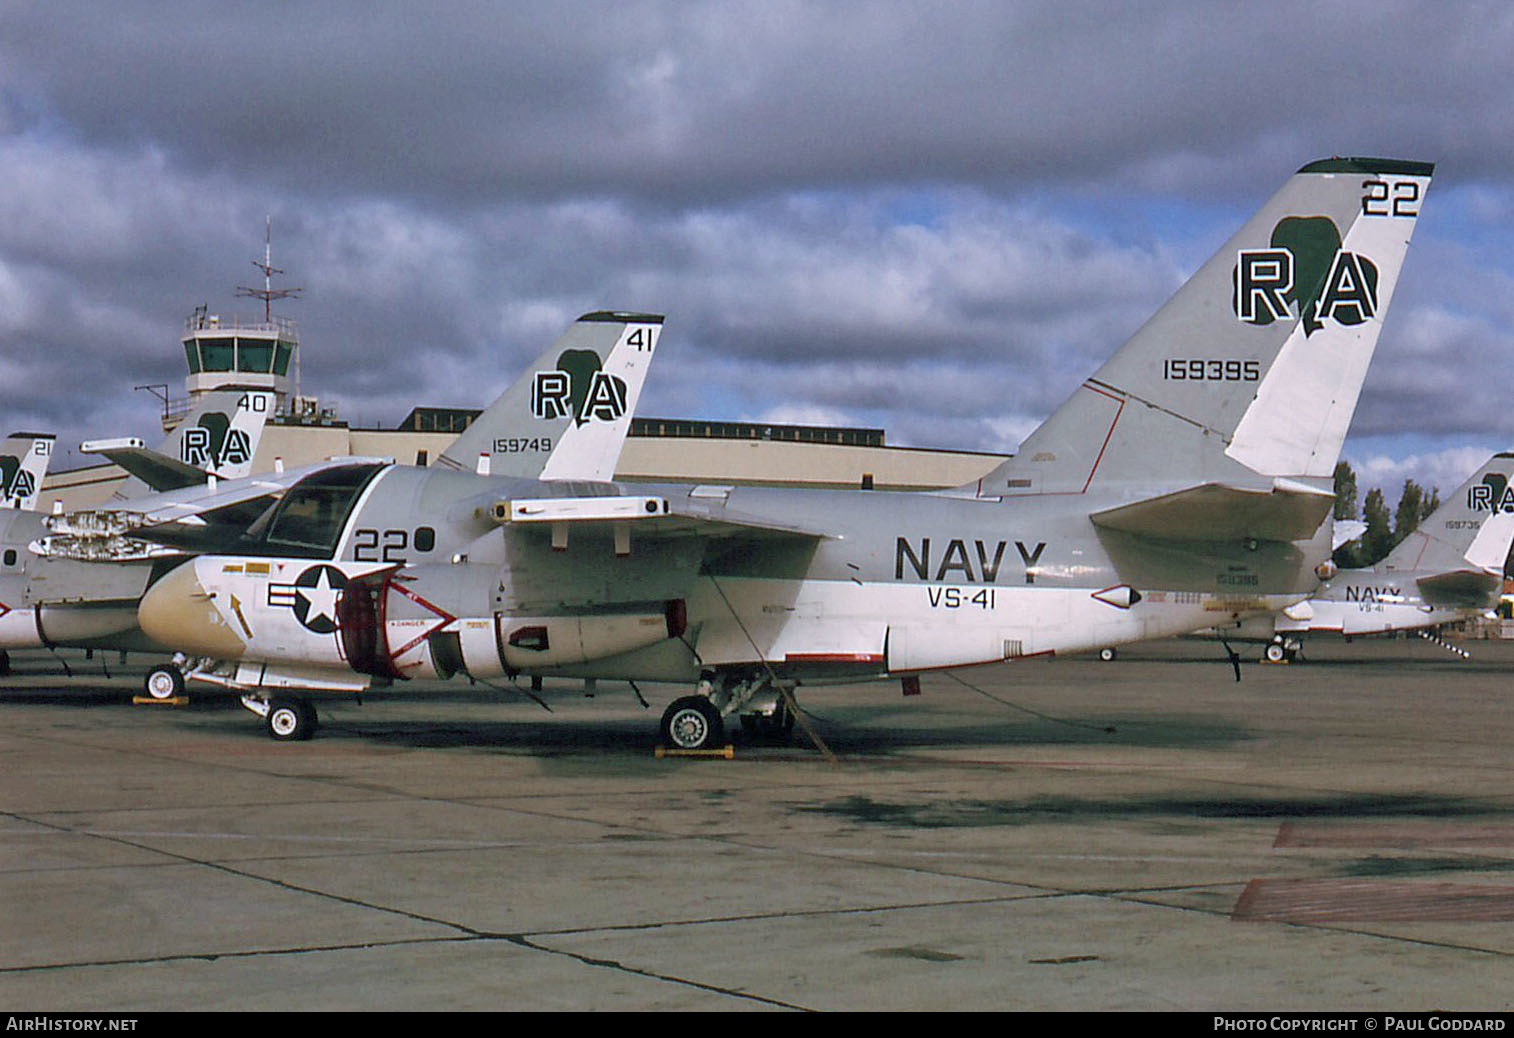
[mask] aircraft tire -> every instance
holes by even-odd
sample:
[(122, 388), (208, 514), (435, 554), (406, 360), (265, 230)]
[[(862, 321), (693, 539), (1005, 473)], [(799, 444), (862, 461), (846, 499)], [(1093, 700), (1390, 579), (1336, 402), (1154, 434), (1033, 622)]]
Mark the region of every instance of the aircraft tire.
[(713, 748), (724, 741), (724, 726), (719, 713), (707, 698), (695, 695), (682, 697), (674, 701), (663, 714), (660, 726), (662, 739), (668, 747), (680, 750), (703, 750)]
[(182, 672), (177, 668), (170, 665), (160, 665), (152, 668), (144, 678), (144, 691), (151, 698), (161, 700), (176, 698), (185, 692), (185, 682)]
[(1264, 656), (1268, 662), (1279, 663), (1283, 661), (1287, 654), (1283, 645), (1275, 642), (1267, 645), (1264, 651)]
[(1114, 647), (1106, 647), (1099, 650), (1098, 656), (1101, 661), (1109, 662), (1115, 660), (1118, 654)]
[(304, 700), (287, 697), (279, 697), (271, 701), (266, 721), (268, 733), (275, 741), (306, 741), (313, 737), (318, 721), (314, 707)]
[(8, 651), (0, 650), (0, 676), (8, 676), (11, 672), (11, 663)]

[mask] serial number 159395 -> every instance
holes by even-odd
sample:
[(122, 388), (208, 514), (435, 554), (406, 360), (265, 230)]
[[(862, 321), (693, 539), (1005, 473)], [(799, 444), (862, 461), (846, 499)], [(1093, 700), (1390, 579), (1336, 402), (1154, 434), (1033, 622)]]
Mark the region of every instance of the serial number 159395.
[(1170, 358), (1163, 361), (1163, 379), (1177, 381), (1258, 381), (1260, 377), (1260, 362), (1255, 360), (1198, 358)]

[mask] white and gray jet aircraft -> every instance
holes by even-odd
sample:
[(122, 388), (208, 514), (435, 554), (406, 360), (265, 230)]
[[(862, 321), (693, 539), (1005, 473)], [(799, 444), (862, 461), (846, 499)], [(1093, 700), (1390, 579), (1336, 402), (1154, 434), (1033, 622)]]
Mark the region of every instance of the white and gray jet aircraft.
[(1276, 614), (1247, 618), (1217, 632), (1227, 640), (1265, 642), (1265, 658), (1276, 663), (1296, 656), (1304, 636), (1326, 634), (1353, 637), (1432, 628), (1482, 616), (1499, 605), (1504, 569), (1514, 538), (1514, 453), (1495, 454), (1378, 564), (1364, 568), (1342, 570), (1326, 579), (1312, 596)]
[[(277, 738), (306, 738), (316, 722), (308, 690), (350, 691), (407, 677), (535, 678), (543, 675), (681, 682), (696, 686), (662, 715), (662, 737), (674, 747), (701, 748), (721, 741), (727, 717), (786, 726), (794, 686), (893, 677), (913, 691), (921, 671), (1077, 651), (1194, 631), (1285, 608), (1313, 593), (1331, 548), (1332, 474), (1433, 172), (1431, 164), (1383, 159), (1328, 159), (1305, 166), (999, 468), (971, 485), (929, 493), (539, 480), (372, 463), (343, 464), (293, 484), (274, 508), (224, 549), (194, 557), (159, 579), (140, 602), (142, 630), (196, 658), (186, 673), (240, 690)], [(571, 379), (543, 388), (542, 413), (568, 409), (579, 423), (588, 400), (614, 400)]]

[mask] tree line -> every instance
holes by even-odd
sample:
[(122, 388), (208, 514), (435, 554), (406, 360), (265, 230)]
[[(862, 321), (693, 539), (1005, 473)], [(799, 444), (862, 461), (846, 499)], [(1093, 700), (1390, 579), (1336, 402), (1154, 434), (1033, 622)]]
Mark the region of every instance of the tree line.
[(1437, 487), (1428, 492), (1412, 479), (1406, 479), (1396, 508), (1390, 512), (1381, 488), (1371, 488), (1357, 509), (1358, 489), (1356, 475), (1344, 458), (1336, 466), (1334, 474), (1335, 497), (1334, 516), (1337, 520), (1360, 520), (1366, 523), (1366, 531), (1360, 538), (1340, 547), (1334, 554), (1334, 561), (1339, 568), (1360, 568), (1373, 565), (1387, 556), (1395, 546), (1416, 529), (1441, 504)]

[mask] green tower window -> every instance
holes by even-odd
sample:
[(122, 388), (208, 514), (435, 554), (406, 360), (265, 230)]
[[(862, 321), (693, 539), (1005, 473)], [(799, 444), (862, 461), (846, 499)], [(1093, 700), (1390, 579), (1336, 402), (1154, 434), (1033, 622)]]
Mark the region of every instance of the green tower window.
[(229, 338), (200, 338), (200, 347), (204, 371), (211, 372), (232, 371), (234, 366), (235, 339)]
[(238, 350), (237, 371), (266, 374), (271, 370), (274, 351), (274, 342), (264, 339), (238, 338)]

